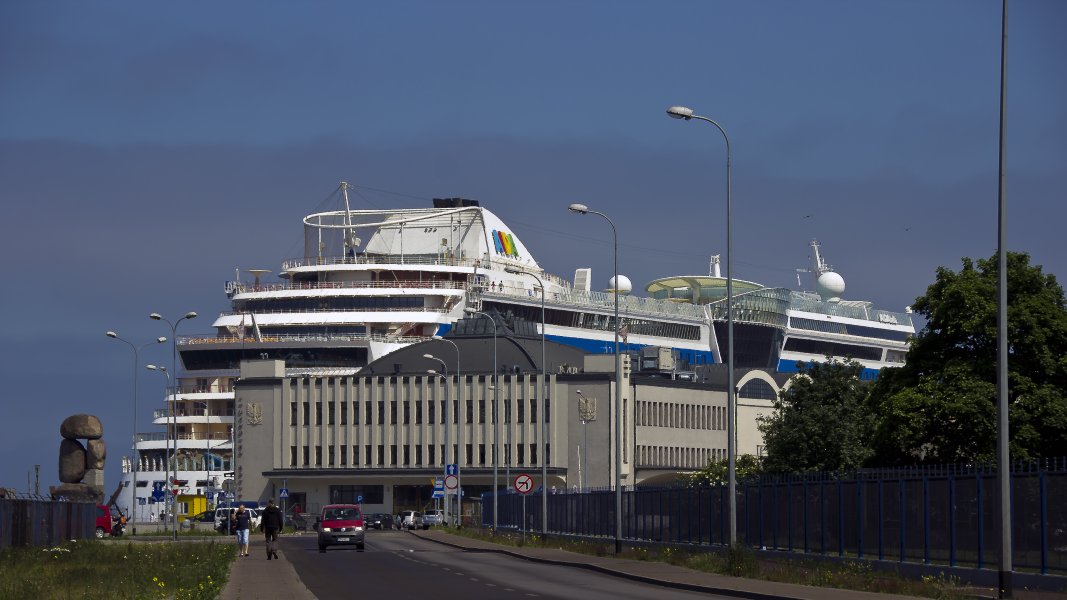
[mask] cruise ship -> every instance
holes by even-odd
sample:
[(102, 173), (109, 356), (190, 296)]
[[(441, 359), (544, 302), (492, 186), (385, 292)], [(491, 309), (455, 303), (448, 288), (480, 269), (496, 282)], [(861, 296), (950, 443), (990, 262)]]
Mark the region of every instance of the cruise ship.
[[(351, 210), (347, 184), (342, 182), (335, 195), (339, 208), (303, 217), (304, 255), (283, 261), (276, 280), (268, 281), (269, 269), (246, 269), (224, 285), (231, 309), (217, 317), (212, 335), (178, 336), (177, 345), (183, 367), (165, 407), (155, 412), (155, 423), (164, 429), (172, 417), (177, 428), (176, 482), (166, 483), (168, 448), (165, 433), (138, 434), (135, 455), (139, 465), (137, 520), (157, 518), (163, 488), (178, 487), (178, 514), (190, 513), (195, 497), (215, 501), (232, 488), (233, 386), (243, 359), (284, 359), (288, 375), (348, 375), (402, 347), (446, 334), (463, 319), (491, 334), (488, 318), (512, 331), (539, 334), (543, 318), (545, 338), (595, 353), (614, 353), (615, 331), (621, 332), (620, 350), (636, 357), (645, 348), (669, 349), (674, 371), (682, 375), (723, 361), (726, 336), (725, 280), (715, 266), (708, 275), (660, 278), (647, 286), (648, 297), (633, 296), (626, 277), (612, 278), (606, 291), (592, 290), (590, 268), (577, 268), (572, 281), (543, 271), (520, 238), (501, 219), (476, 201), (459, 198), (434, 199), (432, 208)], [(736, 367), (795, 372), (804, 362), (825, 360), (827, 356), (853, 357), (864, 365), (864, 377), (874, 377), (881, 368), (902, 363), (913, 328), (910, 314), (875, 310), (870, 303), (841, 300), (844, 281), (823, 262), (815, 241), (817, 293), (799, 292), (734, 279), (734, 354)], [(126, 511), (130, 505), (131, 461), (126, 458), (119, 507)], [(615, 296), (619, 297), (619, 321), (615, 320)]]

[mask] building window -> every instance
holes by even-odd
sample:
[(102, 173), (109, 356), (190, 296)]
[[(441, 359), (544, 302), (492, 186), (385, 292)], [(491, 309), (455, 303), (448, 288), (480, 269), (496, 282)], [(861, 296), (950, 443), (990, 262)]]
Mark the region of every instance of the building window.
[(360, 454), (358, 445), (352, 445), (352, 466), (359, 466), (360, 462)]
[(398, 464), (397, 457), (398, 459), (398, 449), (396, 444), (390, 446), (390, 460), (389, 465), (394, 466)]
[(530, 444), (530, 464), (533, 465), (539, 464), (537, 462), (537, 444)]
[(290, 446), (290, 466), (295, 467), (297, 464), (297, 446)]
[(415, 447), (415, 465), (420, 466), (423, 464), (423, 447), (420, 445)]
[(377, 446), (377, 466), (384, 466), (385, 462), (385, 446), (381, 444)]
[(322, 466), (322, 446), (315, 446), (315, 466)]
[(336, 466), (335, 455), (335, 448), (331, 444), (328, 448), (328, 460), (327, 462), (328, 466)]
[(415, 424), (422, 424), (422, 417), (423, 407), (422, 402), (416, 401), (415, 406)]
[(297, 425), (297, 402), (291, 402), (290, 407), (289, 424), (293, 426)]
[(537, 423), (537, 401), (534, 399), (530, 399), (530, 423)]
[(315, 405), (315, 416), (316, 414), (315, 424), (318, 426), (322, 426), (323, 412), (322, 402), (316, 402)]
[(303, 446), (302, 466), (309, 466), (310, 462), (310, 450), (309, 446)]
[(398, 418), (398, 409), (396, 401), (390, 401), (390, 424), (397, 424)]
[(473, 444), (465, 444), (464, 450), (463, 463), (464, 464), (469, 466), (472, 465), (473, 451)]
[(403, 402), (403, 424), (410, 424), (410, 416), (411, 418), (410, 411), (410, 402)]
[(410, 466), (410, 446), (404, 444), (403, 449), (403, 466)]
[(327, 405), (328, 411), (328, 425), (335, 425), (335, 404), (331, 402)]
[(347, 461), (347, 446), (339, 446), (339, 456), (340, 460), (339, 462), (340, 466), (347, 466), (348, 462)]
[(302, 425), (306, 425), (310, 423), (310, 406), (308, 402), (303, 402), (302, 405), (303, 411), (301, 423)]
[(521, 444), (516, 447), (517, 457), (516, 465), (525, 465), (524, 458), (524, 454), (523, 450), (525, 450)]
[(479, 444), (478, 449), (479, 454), (478, 459), (478, 465), (482, 465), (486, 464), (486, 448), (485, 444)]
[(373, 457), (372, 452), (372, 447), (369, 443), (364, 446), (364, 465), (367, 466), (371, 465)]
[(348, 407), (348, 403), (349, 402), (345, 401), (340, 404), (340, 425), (347, 425)]
[[(377, 424), (381, 425), (385, 424), (385, 401), (378, 401), (377, 404), (378, 415)], [(395, 409), (393, 412), (395, 417)]]

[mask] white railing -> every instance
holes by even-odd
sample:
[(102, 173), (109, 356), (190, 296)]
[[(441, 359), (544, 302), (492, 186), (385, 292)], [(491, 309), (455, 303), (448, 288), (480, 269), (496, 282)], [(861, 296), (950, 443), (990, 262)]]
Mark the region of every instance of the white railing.
[(432, 290), (445, 289), (460, 290), (465, 287), (464, 282), (444, 281), (399, 280), (397, 281), (356, 281), (283, 283), (257, 284), (238, 281), (228, 281), (225, 288), (237, 293), (314, 290), (372, 289), (391, 289), (400, 288), (409, 289)]
[[(274, 342), (351, 342), (356, 341), (402, 343), (414, 343), (429, 340), (430, 336), (391, 336), (379, 334), (303, 334), (297, 335), (283, 334), (281, 335), (265, 335), (261, 337), (263, 343)], [(256, 338), (249, 336), (242, 337), (234, 336), (216, 337), (178, 336), (176, 343), (180, 346), (204, 344), (252, 344), (257, 343)]]

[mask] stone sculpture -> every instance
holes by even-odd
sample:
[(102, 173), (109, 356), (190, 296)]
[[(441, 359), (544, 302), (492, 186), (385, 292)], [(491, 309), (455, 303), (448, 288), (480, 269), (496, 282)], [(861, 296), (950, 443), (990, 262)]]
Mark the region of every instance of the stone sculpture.
[[(62, 422), (60, 429), (63, 439), (60, 444), (59, 455), (59, 478), (62, 485), (49, 487), (52, 498), (61, 497), (74, 500), (101, 502), (104, 495), (104, 469), (106, 457), (106, 446), (103, 438), (103, 427), (98, 417), (86, 414), (71, 415)], [(86, 440), (85, 445), (79, 440)]]

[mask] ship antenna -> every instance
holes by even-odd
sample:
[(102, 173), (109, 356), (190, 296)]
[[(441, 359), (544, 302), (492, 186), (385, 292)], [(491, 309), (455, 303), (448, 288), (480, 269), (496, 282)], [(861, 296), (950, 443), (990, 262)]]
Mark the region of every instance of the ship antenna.
[(820, 245), (817, 240), (813, 239), (809, 245), (813, 248), (815, 267), (815, 272), (821, 275), (829, 271), (832, 271), (832, 267), (825, 262), (819, 251)]

